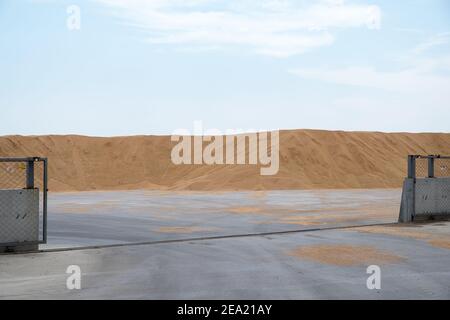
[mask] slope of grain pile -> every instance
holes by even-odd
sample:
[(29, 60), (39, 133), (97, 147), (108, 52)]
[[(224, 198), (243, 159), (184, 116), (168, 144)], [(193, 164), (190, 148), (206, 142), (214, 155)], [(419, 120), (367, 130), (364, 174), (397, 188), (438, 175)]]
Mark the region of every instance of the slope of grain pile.
[(174, 145), (169, 136), (140, 136), (101, 138), (70, 135), (66, 136), (8, 136), (0, 137), (0, 156), (40, 156), (50, 158), (49, 183), (51, 191), (131, 189), (220, 190), (246, 190), (337, 188), (383, 188), (400, 187), (406, 168), (406, 154), (450, 154), (450, 134), (418, 133), (342, 132), (311, 130), (293, 130), (280, 132), (280, 168), (278, 174), (273, 176), (260, 176), (260, 166), (248, 165), (174, 165), (169, 158)]

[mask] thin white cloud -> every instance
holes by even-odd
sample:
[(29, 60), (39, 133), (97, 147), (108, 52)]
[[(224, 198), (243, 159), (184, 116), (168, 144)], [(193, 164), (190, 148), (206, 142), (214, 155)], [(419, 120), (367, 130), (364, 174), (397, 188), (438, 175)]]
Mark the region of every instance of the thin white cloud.
[(350, 4), (341, 0), (321, 0), (313, 2), (278, 0), (253, 1), (247, 0), (153, 0), (149, 1), (139, 0), (97, 0), (112, 10), (128, 23), (141, 28), (147, 32), (147, 41), (155, 44), (204, 49), (205, 48), (245, 48), (254, 53), (282, 57), (300, 54), (310, 49), (332, 44), (334, 40), (332, 31), (337, 28), (358, 28), (379, 29), (381, 25), (381, 11), (379, 7), (371, 5)]
[(423, 68), (410, 68), (400, 71), (393, 72), (379, 71), (371, 67), (348, 67), (350, 68), (334, 69), (313, 68), (309, 69), (295, 69), (290, 72), (303, 78), (317, 80), (344, 85), (365, 87), (411, 94), (411, 93), (441, 94), (449, 98), (450, 77), (424, 72)]
[(426, 41), (420, 44), (414, 48), (413, 52), (416, 54), (420, 54), (434, 47), (442, 45), (447, 44), (450, 42), (450, 32), (444, 32), (446, 33), (441, 33), (433, 36)]
[(332, 111), (335, 110), (337, 119), (340, 113), (350, 116), (356, 127), (365, 130), (372, 127), (380, 129), (380, 125), (387, 130), (397, 130), (399, 124), (403, 125), (403, 130), (426, 131), (448, 130), (448, 124), (445, 119), (448, 115), (450, 96), (450, 55), (446, 54), (429, 56), (427, 51), (431, 48), (446, 43), (446, 34), (440, 34), (420, 44), (413, 50), (395, 60), (397, 66), (405, 66), (401, 69), (391, 70), (381, 70), (371, 66), (352, 66), (344, 68), (298, 68), (290, 70), (291, 73), (308, 80), (347, 86), (346, 90), (341, 91), (345, 94), (330, 99), (328, 103)]
[(393, 29), (397, 31), (404, 32), (414, 34), (418, 34), (418, 35), (426, 33), (425, 32), (425, 31), (420, 29), (414, 28), (403, 28), (399, 27), (401, 28), (395, 28)]
[(435, 96), (450, 98), (450, 76), (448, 72), (450, 69), (450, 55), (444, 55), (431, 57), (427, 57), (424, 53), (432, 47), (442, 45), (450, 42), (450, 32), (438, 34), (432, 37), (428, 41), (420, 43), (410, 53), (399, 58), (397, 62), (408, 65), (409, 66), (397, 71), (381, 71), (369, 66), (355, 66), (344, 68), (300, 68), (288, 70), (289, 72), (298, 76), (308, 79), (316, 80), (343, 85), (365, 87), (379, 89), (388, 91), (412, 94), (427, 94)]

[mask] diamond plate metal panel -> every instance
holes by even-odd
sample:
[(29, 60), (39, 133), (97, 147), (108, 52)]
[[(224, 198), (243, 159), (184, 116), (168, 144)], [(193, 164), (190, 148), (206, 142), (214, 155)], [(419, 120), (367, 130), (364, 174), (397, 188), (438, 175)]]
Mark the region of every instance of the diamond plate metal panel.
[(9, 189), (7, 190), (0, 190), (0, 245), (2, 244), (39, 241), (39, 189)]
[(416, 180), (415, 193), (415, 215), (448, 215), (450, 216), (450, 178), (419, 178)]

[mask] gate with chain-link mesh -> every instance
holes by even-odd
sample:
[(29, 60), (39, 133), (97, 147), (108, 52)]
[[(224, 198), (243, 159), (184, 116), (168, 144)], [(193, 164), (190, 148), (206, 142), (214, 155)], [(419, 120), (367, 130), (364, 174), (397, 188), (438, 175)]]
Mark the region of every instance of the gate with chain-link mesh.
[(48, 167), (46, 158), (32, 157), (27, 158), (0, 158), (0, 252), (22, 250), (33, 250), (37, 249), (39, 244), (46, 243), (47, 237), (47, 175)]
[(428, 219), (442, 218), (446, 219), (450, 218), (450, 156), (432, 155), (423, 156), (419, 155), (410, 155), (408, 158), (408, 176), (404, 182), (401, 206), (400, 211), (400, 221), (405, 222)]

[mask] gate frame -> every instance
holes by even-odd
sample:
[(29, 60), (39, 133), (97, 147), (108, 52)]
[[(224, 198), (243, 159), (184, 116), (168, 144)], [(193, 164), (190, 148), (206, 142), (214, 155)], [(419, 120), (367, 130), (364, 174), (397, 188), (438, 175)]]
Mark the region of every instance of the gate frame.
[(435, 178), (435, 168), (434, 164), (436, 159), (450, 159), (450, 156), (434, 155), (408, 155), (407, 160), (407, 178), (405, 178), (403, 185), (402, 196), (401, 201), (400, 212), (398, 221), (402, 223), (407, 222), (413, 222), (416, 217), (415, 211), (416, 185), (417, 178), (416, 173), (416, 159), (428, 159), (427, 164), (427, 172), (428, 176), (423, 178)]
[(7, 252), (38, 250), (38, 244), (47, 244), (47, 213), (48, 207), (47, 203), (48, 199), (48, 159), (41, 157), (0, 157), (0, 163), (6, 162), (19, 162), (26, 163), (26, 167), (25, 188), (22, 189), (35, 189), (34, 179), (35, 167), (35, 162), (43, 162), (43, 168), (42, 186), (43, 200), (42, 209), (43, 214), (42, 227), (42, 238), (37, 241), (29, 241), (9, 243), (0, 243), (0, 253), (2, 248)]

